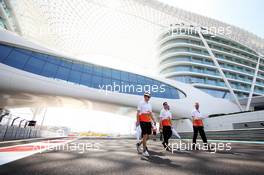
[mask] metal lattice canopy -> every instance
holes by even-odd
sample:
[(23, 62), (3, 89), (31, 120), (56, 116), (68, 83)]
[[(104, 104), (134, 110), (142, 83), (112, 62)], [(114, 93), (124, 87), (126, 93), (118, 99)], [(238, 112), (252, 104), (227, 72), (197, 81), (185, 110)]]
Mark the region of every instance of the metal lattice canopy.
[[(33, 40), (60, 51), (68, 53), (83, 60), (94, 62), (123, 69), (128, 69), (132, 70), (140, 67), (142, 70), (154, 73), (154, 69), (156, 65), (155, 59), (157, 48), (156, 41), (159, 34), (171, 24), (186, 22), (206, 27), (217, 27), (221, 26), (225, 28), (228, 24), (170, 6), (155, 0), (10, 0), (16, 16), (21, 33), (25, 38)], [(244, 30), (231, 25), (232, 34), (227, 36), (254, 49), (259, 52), (264, 51), (264, 40)], [(108, 57), (112, 59), (104, 59)]]

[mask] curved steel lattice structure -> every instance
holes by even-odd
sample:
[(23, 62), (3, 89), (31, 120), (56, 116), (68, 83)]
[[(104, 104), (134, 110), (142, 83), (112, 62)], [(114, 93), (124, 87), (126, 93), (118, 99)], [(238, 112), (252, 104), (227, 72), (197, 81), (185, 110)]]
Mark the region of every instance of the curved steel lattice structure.
[(227, 37), (263, 54), (264, 46), (264, 40), (249, 32), (234, 26), (203, 16), (192, 13), (160, 2), (155, 0), (95, 0), (88, 1), (82, 0), (64, 0), (60, 1), (52, 0), (5, 0), (2, 4), (4, 11), (8, 12), (9, 16), (14, 16), (14, 20), (7, 26), (14, 26), (13, 30), (28, 39), (32, 39), (48, 46), (74, 55), (79, 56), (83, 59), (87, 58), (91, 59), (90, 55), (95, 54), (106, 55), (116, 59), (120, 62), (123, 60), (131, 65), (138, 66), (138, 62), (151, 70), (156, 66), (156, 62), (152, 61), (156, 56), (156, 40), (161, 30), (168, 28), (171, 24), (180, 23), (186, 23), (204, 27), (229, 27), (231, 32), (223, 34)]

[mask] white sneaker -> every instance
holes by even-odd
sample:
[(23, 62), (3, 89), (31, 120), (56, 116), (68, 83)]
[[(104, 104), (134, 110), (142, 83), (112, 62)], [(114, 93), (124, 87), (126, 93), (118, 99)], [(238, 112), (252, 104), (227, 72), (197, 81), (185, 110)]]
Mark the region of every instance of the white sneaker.
[(148, 152), (149, 151), (144, 151), (142, 154), (142, 156), (149, 157), (150, 156)]

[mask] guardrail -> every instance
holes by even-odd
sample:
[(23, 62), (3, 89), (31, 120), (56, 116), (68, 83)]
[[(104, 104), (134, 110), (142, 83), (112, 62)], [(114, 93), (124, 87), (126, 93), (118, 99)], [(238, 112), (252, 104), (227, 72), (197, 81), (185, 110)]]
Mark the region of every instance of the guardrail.
[[(35, 138), (40, 137), (40, 128), (37, 126), (28, 126), (30, 122), (30, 121), (27, 120), (17, 116), (10, 114), (9, 111), (2, 110), (0, 113), (0, 141), (13, 140), (26, 139), (31, 138)], [(25, 123), (23, 126), (22, 123), (25, 122)]]

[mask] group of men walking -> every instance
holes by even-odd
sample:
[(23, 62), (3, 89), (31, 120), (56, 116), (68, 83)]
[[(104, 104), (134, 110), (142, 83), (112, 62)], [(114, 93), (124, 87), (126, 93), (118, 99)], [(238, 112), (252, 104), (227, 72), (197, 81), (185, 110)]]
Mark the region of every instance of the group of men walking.
[[(139, 102), (137, 109), (137, 120), (136, 125), (141, 127), (141, 140), (136, 144), (137, 150), (139, 153), (140, 151), (140, 146), (143, 145), (143, 149), (142, 156), (149, 157), (149, 153), (147, 145), (147, 141), (152, 132), (152, 128), (156, 126), (156, 122), (153, 116), (152, 109), (150, 102), (151, 95), (148, 91), (144, 93), (144, 98), (143, 100)], [(160, 120), (159, 124), (160, 128), (160, 132), (163, 136), (163, 140), (162, 144), (165, 150), (170, 150), (169, 141), (172, 135), (172, 114), (170, 111), (170, 107), (168, 103), (164, 101), (163, 106), (163, 107), (160, 112)], [(193, 126), (193, 149), (198, 149), (196, 146), (196, 140), (199, 132), (202, 138), (203, 142), (207, 145), (207, 139), (204, 131), (202, 118), (205, 118), (201, 113), (199, 110), (199, 104), (197, 101), (195, 104), (195, 108), (192, 112)]]

